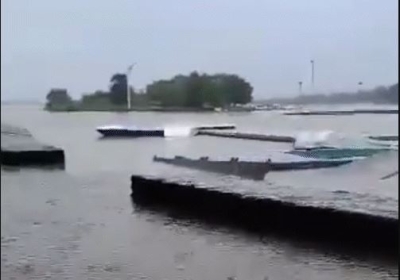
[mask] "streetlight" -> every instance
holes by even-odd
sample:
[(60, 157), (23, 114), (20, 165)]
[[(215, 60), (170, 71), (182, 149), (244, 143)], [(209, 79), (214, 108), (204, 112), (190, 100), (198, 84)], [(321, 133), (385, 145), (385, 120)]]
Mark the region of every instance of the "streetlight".
[(362, 88), (363, 82), (361, 81), (359, 82), (358, 83), (358, 90), (360, 93), (361, 90), (361, 86)]
[(299, 86), (299, 95), (302, 95), (302, 83), (304, 82), (300, 81), (298, 82)]
[(310, 61), (311, 65), (311, 79), (312, 91), (314, 91), (314, 60), (312, 60)]
[(128, 112), (131, 108), (131, 94), (130, 94), (128, 78), (133, 68), (136, 64), (136, 62), (128, 66), (126, 73), (127, 92), (127, 106)]

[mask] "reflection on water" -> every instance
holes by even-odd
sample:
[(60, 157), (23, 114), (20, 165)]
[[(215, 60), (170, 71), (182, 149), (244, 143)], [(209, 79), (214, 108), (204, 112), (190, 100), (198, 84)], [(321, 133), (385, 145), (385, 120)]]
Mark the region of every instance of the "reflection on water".
[(267, 228), (260, 229), (239, 225), (232, 219), (203, 214), (195, 213), (172, 207), (143, 203), (132, 197), (132, 206), (135, 212), (147, 217), (151, 216), (155, 219), (160, 219), (169, 224), (173, 224), (179, 227), (184, 226), (205, 231), (216, 232), (232, 232), (246, 239), (256, 240), (261, 243), (263, 240), (272, 241), (290, 246), (302, 251), (309, 250), (310, 252), (319, 253), (323, 252), (327, 257), (341, 260), (349, 258), (366, 263), (395, 264), (397, 260), (386, 253), (381, 253), (374, 249), (365, 247), (363, 248), (352, 246), (348, 246), (351, 244), (339, 244), (331, 240), (320, 240), (313, 237), (308, 237), (303, 234)]

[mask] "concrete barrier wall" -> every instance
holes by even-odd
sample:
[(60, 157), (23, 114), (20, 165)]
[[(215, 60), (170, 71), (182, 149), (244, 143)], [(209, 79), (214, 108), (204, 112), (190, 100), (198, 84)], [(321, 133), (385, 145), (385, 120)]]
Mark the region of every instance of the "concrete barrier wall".
[(294, 238), (302, 237), (316, 241), (336, 243), (340, 246), (362, 248), (397, 256), (399, 235), (398, 224), (398, 219), (352, 212), (341, 211), (333, 209), (302, 206), (286, 202), (266, 198), (243, 196), (236, 193), (225, 193), (213, 189), (201, 188), (192, 185), (166, 181), (161, 179), (138, 176), (131, 176), (132, 197), (135, 203), (142, 205), (157, 205), (180, 211), (184, 213), (189, 213), (206, 220), (223, 220), (243, 228), (258, 231), (270, 231), (293, 236)]
[(1, 165), (18, 166), (30, 166), (53, 165), (57, 165), (62, 168), (64, 168), (65, 162), (64, 150), (38, 142), (26, 129), (19, 128), (2, 124), (1, 133)]

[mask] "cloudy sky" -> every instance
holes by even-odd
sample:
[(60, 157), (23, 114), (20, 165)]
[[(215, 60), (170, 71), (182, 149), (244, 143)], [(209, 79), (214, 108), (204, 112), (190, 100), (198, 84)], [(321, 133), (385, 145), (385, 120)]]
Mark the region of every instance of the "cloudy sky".
[(279, 0), (272, 1), (250, 0), (75, 0), (62, 1), (52, 0), (1, 0), (1, 100), (42, 99), (53, 86), (67, 88), (74, 97), (79, 97), (82, 93), (107, 88), (109, 79), (114, 72), (124, 71), (130, 62), (138, 62), (130, 79), (135, 88), (144, 88), (146, 84), (158, 79), (169, 78), (179, 73), (188, 73), (193, 70), (210, 73), (225, 72), (236, 73), (247, 79), (254, 87), (255, 98), (297, 95), (298, 81), (303, 81), (305, 91), (310, 91), (311, 59), (315, 59), (315, 90), (326, 92), (346, 90), (357, 90), (357, 82), (364, 81), (364, 88), (390, 84), (398, 81), (398, 0), (379, 1), (375, 0)]

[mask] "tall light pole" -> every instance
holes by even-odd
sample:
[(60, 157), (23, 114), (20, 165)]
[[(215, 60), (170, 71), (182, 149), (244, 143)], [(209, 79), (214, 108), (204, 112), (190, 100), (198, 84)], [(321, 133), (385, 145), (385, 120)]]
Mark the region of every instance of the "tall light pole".
[(133, 68), (136, 64), (137, 63), (132, 63), (132, 64), (128, 66), (126, 73), (127, 93), (127, 106), (128, 112), (131, 108), (131, 97), (129, 85), (129, 80), (128, 78), (130, 74), (131, 73)]
[(359, 82), (358, 83), (358, 92), (362, 91), (361, 90), (362, 85), (363, 87), (363, 82), (361, 81)]
[(302, 83), (304, 82), (300, 81), (298, 82), (299, 86), (299, 95), (302, 95)]
[(314, 91), (314, 80), (315, 76), (313, 75), (315, 75), (314, 68), (314, 60), (312, 60), (310, 61), (311, 65), (311, 83), (313, 93)]

